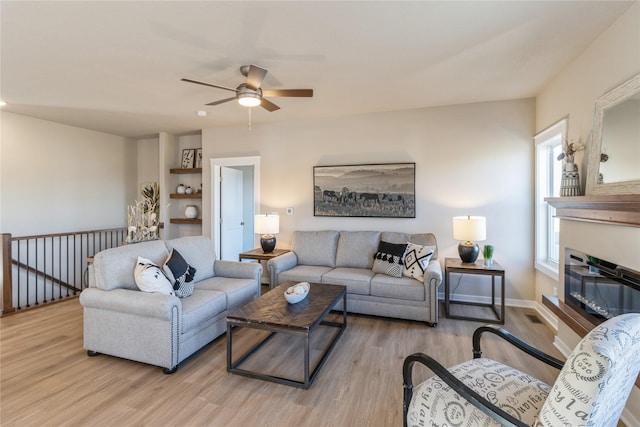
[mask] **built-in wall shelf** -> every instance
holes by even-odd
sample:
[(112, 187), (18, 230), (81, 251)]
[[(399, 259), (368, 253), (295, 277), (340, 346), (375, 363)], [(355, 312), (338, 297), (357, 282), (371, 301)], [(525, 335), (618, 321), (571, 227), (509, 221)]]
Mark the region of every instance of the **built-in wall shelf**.
[[(559, 300), (558, 296), (544, 295), (542, 297), (543, 305), (546, 307), (577, 334), (582, 338), (597, 326), (582, 316), (576, 310)], [(640, 374), (636, 380), (635, 385), (640, 388)]]
[(202, 219), (198, 218), (194, 219), (180, 218), (171, 218), (170, 221), (173, 224), (188, 224), (201, 225), (202, 223)]
[(615, 224), (619, 225), (635, 227), (640, 227), (640, 195), (604, 195), (600, 196), (551, 197), (545, 199), (550, 205), (556, 208), (556, 217), (573, 220)]
[(171, 174), (191, 174), (202, 173), (202, 168), (171, 168), (170, 171)]
[(179, 194), (173, 193), (175, 194), (170, 194), (170, 198), (173, 199), (201, 199), (202, 197), (202, 193), (183, 194)]

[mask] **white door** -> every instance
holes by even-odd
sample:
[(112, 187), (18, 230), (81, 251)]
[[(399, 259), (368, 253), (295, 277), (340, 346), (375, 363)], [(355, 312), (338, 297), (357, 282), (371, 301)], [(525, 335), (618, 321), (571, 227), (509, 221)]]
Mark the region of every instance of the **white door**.
[(220, 259), (225, 260), (238, 261), (238, 255), (242, 252), (243, 242), (243, 172), (239, 170), (227, 167), (221, 167), (220, 214), (221, 212), (220, 225), (221, 249)]

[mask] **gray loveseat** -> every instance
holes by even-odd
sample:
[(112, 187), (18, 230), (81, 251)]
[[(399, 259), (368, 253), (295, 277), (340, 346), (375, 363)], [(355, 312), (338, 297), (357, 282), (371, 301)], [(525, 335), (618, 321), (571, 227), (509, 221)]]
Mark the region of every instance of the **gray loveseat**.
[[(442, 280), (442, 270), (437, 258), (437, 244), (435, 236), (431, 233), (411, 234), (392, 232), (364, 231), (296, 231), (293, 236), (290, 252), (267, 261), (272, 286), (288, 281), (303, 281), (319, 283), (345, 285), (347, 289), (347, 311), (357, 313), (421, 321), (435, 327), (438, 321), (438, 288)], [(377, 251), (380, 241), (401, 244), (409, 242), (425, 246), (435, 246), (435, 251), (426, 269), (423, 282), (409, 277), (392, 277), (372, 271), (374, 255)]]
[[(180, 362), (225, 332), (227, 312), (245, 304), (259, 296), (262, 271), (260, 264), (216, 260), (213, 242), (204, 236), (194, 236), (165, 241), (158, 240), (127, 245), (102, 251), (95, 255), (93, 264), (89, 268), (89, 287), (80, 294), (80, 302), (84, 309), (84, 346), (90, 356), (102, 353), (163, 367), (166, 374), (174, 372)], [(139, 255), (162, 266), (172, 248), (176, 249), (190, 265), (196, 268), (193, 294), (185, 298), (158, 293), (149, 293), (138, 290), (134, 280), (134, 270)]]

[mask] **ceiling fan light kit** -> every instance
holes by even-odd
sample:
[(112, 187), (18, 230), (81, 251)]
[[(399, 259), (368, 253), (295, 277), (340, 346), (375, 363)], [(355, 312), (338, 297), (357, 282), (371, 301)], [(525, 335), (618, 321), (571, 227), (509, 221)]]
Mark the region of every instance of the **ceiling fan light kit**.
[(253, 107), (257, 106), (261, 104), (262, 96), (262, 90), (258, 88), (257, 90), (253, 90), (246, 87), (246, 84), (242, 84), (238, 86), (236, 94), (236, 98), (239, 104), (246, 107)]
[(218, 105), (236, 99), (240, 105), (247, 107), (252, 107), (261, 106), (269, 112), (277, 111), (280, 107), (263, 97), (263, 95), (273, 97), (313, 97), (313, 89), (285, 89), (267, 90), (263, 91), (260, 87), (267, 73), (267, 69), (254, 65), (246, 65), (239, 68), (241, 72), (246, 78), (246, 82), (241, 84), (235, 89), (185, 78), (181, 79), (182, 81), (216, 88), (234, 92), (235, 96), (205, 104), (208, 105)]

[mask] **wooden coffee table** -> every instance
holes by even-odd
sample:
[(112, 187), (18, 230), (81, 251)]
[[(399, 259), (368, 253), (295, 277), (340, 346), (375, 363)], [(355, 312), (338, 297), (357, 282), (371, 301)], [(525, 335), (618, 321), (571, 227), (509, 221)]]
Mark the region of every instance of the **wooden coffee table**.
[[(346, 304), (346, 287), (339, 285), (328, 285), (311, 283), (308, 296), (302, 301), (296, 304), (289, 304), (284, 297), (284, 291), (297, 282), (291, 282), (282, 284), (253, 301), (234, 311), (227, 316), (227, 371), (233, 373), (301, 388), (308, 389), (316, 377), (336, 343), (347, 327)], [(258, 372), (240, 368), (241, 364), (278, 333), (302, 337), (304, 352), (303, 358), (304, 368), (304, 377), (302, 381)], [(232, 357), (234, 332), (240, 328), (248, 328), (269, 331), (268, 335), (253, 346), (235, 361)], [(309, 344), (310, 336), (320, 325), (338, 328), (337, 332), (329, 342), (313, 370), (310, 365), (310, 348)], [(341, 298), (343, 302), (342, 322), (325, 321), (325, 318)]]

